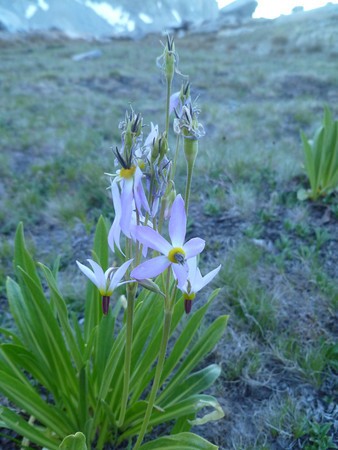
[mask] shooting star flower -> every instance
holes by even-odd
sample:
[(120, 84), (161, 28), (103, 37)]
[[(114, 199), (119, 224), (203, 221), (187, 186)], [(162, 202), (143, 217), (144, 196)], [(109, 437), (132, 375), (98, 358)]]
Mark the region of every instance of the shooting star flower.
[(132, 270), (131, 277), (140, 280), (155, 277), (171, 266), (172, 269), (179, 286), (183, 286), (186, 282), (188, 277), (188, 271), (187, 260), (201, 253), (205, 245), (205, 241), (200, 238), (193, 238), (186, 242), (185, 241), (187, 217), (185, 211), (184, 202), (180, 194), (178, 195), (173, 203), (171, 211), (171, 216), (169, 220), (169, 235), (172, 243), (170, 243), (156, 231), (147, 226), (136, 226), (133, 231), (133, 235), (140, 243), (161, 253), (162, 255), (151, 259), (144, 262)]
[(185, 310), (187, 314), (191, 311), (192, 302), (195, 298), (197, 293), (209, 283), (218, 273), (221, 267), (221, 264), (215, 269), (211, 271), (203, 277), (197, 265), (197, 258), (195, 257), (188, 260), (187, 263), (189, 271), (188, 276), (186, 283), (182, 286), (178, 286), (181, 291), (182, 291), (184, 300)]
[(128, 281), (121, 282), (121, 281), (125, 274), (132, 261), (132, 259), (126, 262), (119, 268), (109, 268), (104, 272), (101, 266), (97, 263), (91, 259), (87, 259), (92, 268), (92, 270), (86, 266), (77, 261), (76, 262), (79, 268), (93, 283), (98, 289), (102, 297), (102, 303), (103, 313), (106, 315), (108, 312), (110, 297), (115, 289), (123, 284), (124, 284)]

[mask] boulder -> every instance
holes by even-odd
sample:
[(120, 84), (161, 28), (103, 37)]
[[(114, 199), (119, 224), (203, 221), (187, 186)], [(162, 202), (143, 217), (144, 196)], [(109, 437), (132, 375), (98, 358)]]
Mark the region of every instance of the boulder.
[(220, 21), (226, 21), (224, 22), (233, 21), (242, 22), (251, 19), (253, 14), (255, 11), (258, 4), (257, 0), (235, 0), (235, 1), (224, 7), (220, 11)]
[(12, 11), (6, 8), (3, 8), (0, 4), (0, 31), (5, 31), (13, 33), (24, 29), (25, 28), (24, 21), (21, 20), (19, 16)]

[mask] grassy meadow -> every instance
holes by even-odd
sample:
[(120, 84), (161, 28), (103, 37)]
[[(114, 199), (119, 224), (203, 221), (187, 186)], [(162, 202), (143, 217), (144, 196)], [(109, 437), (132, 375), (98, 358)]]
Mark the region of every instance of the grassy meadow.
[[(338, 117), (338, 49), (335, 35), (337, 15), (323, 14), (295, 20), (258, 24), (222, 31), (217, 34), (192, 34), (176, 39), (180, 71), (190, 76), (193, 97), (197, 97), (206, 136), (202, 139), (194, 176), (189, 221), (189, 235), (205, 238), (208, 244), (202, 264), (205, 271), (221, 263), (222, 269), (213, 285), (222, 288), (211, 315), (230, 314), (226, 337), (208, 358), (222, 367), (222, 375), (213, 390), (227, 414), (221, 421), (194, 430), (224, 450), (279, 450), (292, 449), (325, 450), (334, 448), (338, 433), (337, 380), (338, 370), (337, 323), (338, 293), (338, 206), (337, 194), (313, 203), (297, 201), (297, 190), (309, 186), (304, 171), (300, 129), (310, 138), (322, 121), (324, 105), (329, 105), (334, 116)], [(164, 128), (165, 84), (155, 62), (162, 50), (159, 36), (149, 36), (141, 41), (121, 40), (105, 42), (70, 41), (60, 37), (50, 38), (36, 37), (8, 39), (0, 38), (0, 294), (1, 304), (0, 327), (11, 327), (4, 286), (6, 276), (13, 274), (13, 240), (17, 224), (23, 220), (28, 245), (37, 259), (50, 266), (61, 255), (60, 285), (72, 310), (82, 314), (85, 282), (74, 262), (90, 257), (94, 226), (102, 213), (111, 224), (113, 213), (106, 173), (114, 171), (113, 147), (120, 145), (119, 124), (130, 105), (144, 116), (144, 124), (157, 123)], [(178, 167), (177, 192), (184, 186), (185, 164), (182, 156)], [(75, 61), (72, 56), (96, 49), (101, 54), (96, 58)], [(182, 79), (177, 75), (174, 90), (179, 90)], [(203, 304), (203, 294), (193, 307)]]

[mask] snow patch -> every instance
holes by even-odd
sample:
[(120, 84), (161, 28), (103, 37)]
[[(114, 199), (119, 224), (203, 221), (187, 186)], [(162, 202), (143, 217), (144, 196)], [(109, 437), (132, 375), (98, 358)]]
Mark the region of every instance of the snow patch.
[(49, 7), (48, 3), (44, 0), (38, 0), (38, 5), (42, 10), (46, 11), (50, 8)]
[(139, 17), (144, 23), (149, 24), (153, 23), (153, 19), (149, 16), (148, 15), (143, 13), (139, 13)]
[(126, 30), (129, 32), (135, 31), (135, 22), (129, 18), (129, 14), (124, 11), (120, 7), (114, 8), (109, 4), (105, 2), (96, 2), (89, 0), (85, 1), (85, 5), (95, 11), (95, 13), (101, 17), (105, 20), (111, 25), (115, 27), (118, 26), (121, 30)]
[(174, 9), (173, 8), (172, 13), (174, 17), (178, 23), (181, 23), (182, 20), (178, 12)]
[(27, 7), (25, 14), (26, 19), (31, 19), (34, 15), (38, 9), (39, 8), (35, 5), (31, 4)]

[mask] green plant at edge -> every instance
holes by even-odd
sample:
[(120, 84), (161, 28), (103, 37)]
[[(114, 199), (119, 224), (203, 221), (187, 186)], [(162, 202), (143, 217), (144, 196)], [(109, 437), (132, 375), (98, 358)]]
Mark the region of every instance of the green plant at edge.
[(307, 199), (316, 200), (321, 197), (325, 196), (337, 189), (338, 185), (338, 121), (333, 120), (329, 108), (325, 106), (323, 123), (318, 129), (315, 134), (313, 141), (309, 141), (302, 131), (301, 135), (305, 158), (304, 162), (305, 170), (309, 180), (310, 186), (309, 190), (300, 189), (297, 194), (298, 200), (303, 200)]

